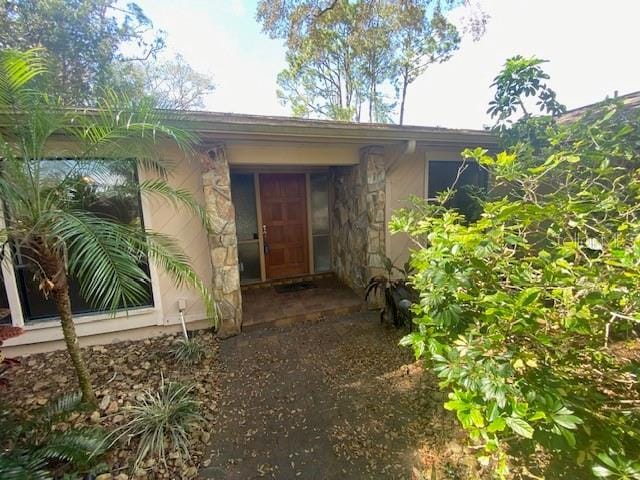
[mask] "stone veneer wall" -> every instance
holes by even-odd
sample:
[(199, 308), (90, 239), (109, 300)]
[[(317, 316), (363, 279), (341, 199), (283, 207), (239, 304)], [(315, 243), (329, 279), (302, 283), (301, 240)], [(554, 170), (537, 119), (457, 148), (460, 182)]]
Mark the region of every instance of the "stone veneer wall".
[(385, 172), (384, 151), (382, 147), (373, 146), (360, 149), (360, 164), (347, 167), (332, 167), (331, 182), (333, 186), (332, 239), (333, 265), (337, 276), (353, 289), (361, 289), (365, 287), (370, 277), (384, 273), (383, 261), (385, 249)]
[(209, 242), (213, 274), (212, 286), (219, 313), (219, 328), (218, 335), (224, 338), (239, 333), (241, 329), (242, 319), (242, 305), (239, 274), (239, 268), (235, 216), (235, 211), (231, 198), (229, 166), (225, 145), (218, 145), (207, 152), (202, 159), (203, 171), (202, 176), (204, 192), (205, 206), (213, 230), (209, 235)]

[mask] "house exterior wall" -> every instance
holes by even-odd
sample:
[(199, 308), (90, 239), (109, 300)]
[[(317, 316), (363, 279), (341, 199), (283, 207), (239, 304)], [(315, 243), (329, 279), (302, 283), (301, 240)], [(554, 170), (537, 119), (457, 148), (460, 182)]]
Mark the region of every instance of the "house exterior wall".
[(291, 144), (285, 143), (261, 142), (243, 142), (237, 143), (227, 142), (226, 146), (229, 164), (233, 167), (246, 165), (251, 166), (267, 166), (271, 165), (283, 167), (318, 166), (353, 165), (359, 162), (359, 145), (341, 145), (306, 143)]
[[(172, 186), (190, 191), (197, 201), (206, 206), (215, 231), (207, 233), (195, 216), (156, 198), (144, 198), (142, 204), (144, 222), (147, 227), (174, 237), (190, 257), (196, 273), (210, 286), (219, 305), (223, 335), (239, 333), (242, 322), (242, 303), (239, 279), (234, 207), (230, 198), (229, 169), (234, 168), (243, 171), (300, 171), (329, 170), (332, 263), (334, 271), (340, 279), (356, 290), (364, 287), (371, 276), (384, 273), (383, 260), (385, 255), (401, 266), (408, 257), (409, 240), (403, 235), (389, 235), (387, 223), (396, 209), (407, 206), (409, 195), (425, 196), (426, 160), (460, 160), (460, 149), (450, 147), (443, 149), (419, 147), (411, 154), (404, 151), (404, 142), (397, 141), (394, 145), (374, 146), (368, 141), (338, 143), (313, 141), (258, 141), (246, 139), (208, 145), (201, 154), (188, 159), (174, 147), (168, 146), (163, 150), (165, 158), (172, 160), (177, 166), (168, 180)], [(206, 311), (198, 293), (190, 289), (177, 289), (167, 274), (151, 266), (154, 306), (120, 313), (114, 317), (107, 314), (96, 314), (76, 317), (77, 330), (83, 345), (137, 338), (171, 332), (179, 328), (178, 300), (183, 299), (187, 302), (186, 319), (194, 329), (206, 326)], [(57, 320), (26, 326), (24, 335), (8, 340), (2, 348), (10, 355), (62, 348), (62, 333)], [(149, 178), (141, 171), (140, 180)], [(5, 277), (13, 273), (6, 270)]]
[(426, 147), (418, 147), (412, 154), (406, 154), (400, 151), (391, 151), (386, 158), (386, 166), (387, 170), (385, 215), (386, 219), (386, 255), (397, 267), (402, 267), (408, 259), (412, 243), (406, 234), (400, 233), (392, 235), (388, 228), (388, 224), (397, 209), (411, 207), (410, 196), (425, 198), (427, 181), (427, 160), (461, 161), (461, 153), (463, 149), (438, 149)]

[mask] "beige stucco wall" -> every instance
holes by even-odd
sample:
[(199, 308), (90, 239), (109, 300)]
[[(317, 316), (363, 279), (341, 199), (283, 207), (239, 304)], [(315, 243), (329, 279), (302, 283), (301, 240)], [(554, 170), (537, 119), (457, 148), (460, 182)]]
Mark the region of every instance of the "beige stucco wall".
[(406, 154), (399, 150), (389, 150), (387, 156), (386, 213), (387, 231), (386, 254), (398, 267), (402, 267), (408, 259), (410, 250), (413, 246), (407, 235), (399, 234), (391, 235), (388, 228), (388, 224), (396, 210), (410, 206), (410, 197), (415, 196), (424, 198), (426, 181), (426, 160), (460, 160), (461, 149), (439, 149), (419, 146), (414, 153)]
[[(192, 266), (200, 278), (209, 285), (212, 277), (212, 268), (210, 259), (207, 235), (199, 219), (190, 212), (182, 208), (176, 208), (171, 204), (160, 198), (149, 197), (145, 199), (147, 203), (145, 222), (149, 229), (167, 234), (178, 240), (180, 245), (190, 258)], [(206, 317), (204, 305), (198, 293), (192, 289), (176, 289), (172, 280), (164, 271), (158, 270), (158, 284), (164, 323), (173, 323), (179, 321), (177, 303), (179, 299), (183, 298), (187, 300), (186, 320), (199, 320)], [(198, 158), (186, 158), (174, 148), (165, 150), (167, 156), (175, 162), (175, 167), (168, 180), (171, 186), (189, 191), (200, 205), (204, 205), (201, 167)], [(141, 173), (141, 179), (145, 178), (145, 174)]]
[(266, 166), (272, 165), (287, 166), (323, 166), (354, 165), (359, 162), (359, 145), (349, 144), (344, 145), (307, 143), (289, 144), (264, 142), (226, 143), (229, 164), (233, 167), (245, 165)]

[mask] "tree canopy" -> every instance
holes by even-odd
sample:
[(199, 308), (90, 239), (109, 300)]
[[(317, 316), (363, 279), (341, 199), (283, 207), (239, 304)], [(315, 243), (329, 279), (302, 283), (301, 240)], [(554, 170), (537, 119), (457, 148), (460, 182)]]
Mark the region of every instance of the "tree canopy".
[[(408, 88), (430, 65), (448, 60), (460, 45), (460, 31), (445, 15), (449, 11), (468, 2), (453, 0), (442, 1), (418, 0), (407, 2), (387, 2), (382, 0), (334, 1), (310, 0), (260, 0), (257, 17), (266, 33), (272, 37), (284, 39), (287, 50), (286, 59), (289, 66), (278, 75), (278, 94), (283, 103), (290, 105), (294, 115), (358, 121), (403, 123)], [(484, 21), (476, 21), (474, 30), (479, 36), (484, 26)]]
[(159, 108), (181, 110), (196, 110), (205, 108), (205, 98), (215, 90), (215, 86), (210, 76), (197, 71), (186, 61), (182, 55), (178, 54), (169, 60), (156, 60), (152, 62), (122, 62), (117, 68), (117, 74), (112, 83), (117, 90), (127, 93), (134, 98), (146, 98)]
[[(43, 48), (46, 52), (48, 75), (44, 87), (47, 91), (63, 98), (68, 104), (83, 105), (91, 103), (98, 95), (100, 89), (108, 86), (113, 78), (114, 66), (119, 62), (130, 60), (152, 58), (164, 45), (164, 33), (153, 29), (153, 24), (136, 3), (129, 3), (122, 9), (115, 0), (2, 0), (0, 4), (0, 49), (26, 50), (32, 48)], [(123, 46), (128, 46), (132, 53), (128, 56), (123, 51)], [(38, 81), (42, 83), (46, 80), (42, 78)]]
[(68, 105), (94, 105), (105, 89), (115, 89), (134, 99), (150, 98), (160, 107), (178, 109), (202, 108), (205, 96), (213, 91), (213, 83), (208, 76), (195, 71), (181, 55), (161, 61), (158, 56), (165, 48), (165, 33), (155, 28), (151, 20), (136, 3), (121, 4), (115, 0), (0, 0), (0, 50), (14, 49), (23, 51), (32, 48), (42, 48), (47, 62), (48, 75), (37, 79), (39, 89), (61, 98)]

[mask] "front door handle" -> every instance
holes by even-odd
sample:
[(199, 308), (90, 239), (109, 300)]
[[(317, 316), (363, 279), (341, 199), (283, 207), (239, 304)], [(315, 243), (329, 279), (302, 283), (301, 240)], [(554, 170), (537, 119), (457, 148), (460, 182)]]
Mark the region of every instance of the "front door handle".
[(263, 242), (263, 246), (264, 254), (268, 254), (269, 252), (269, 246), (267, 240), (267, 225), (263, 223), (262, 228)]

